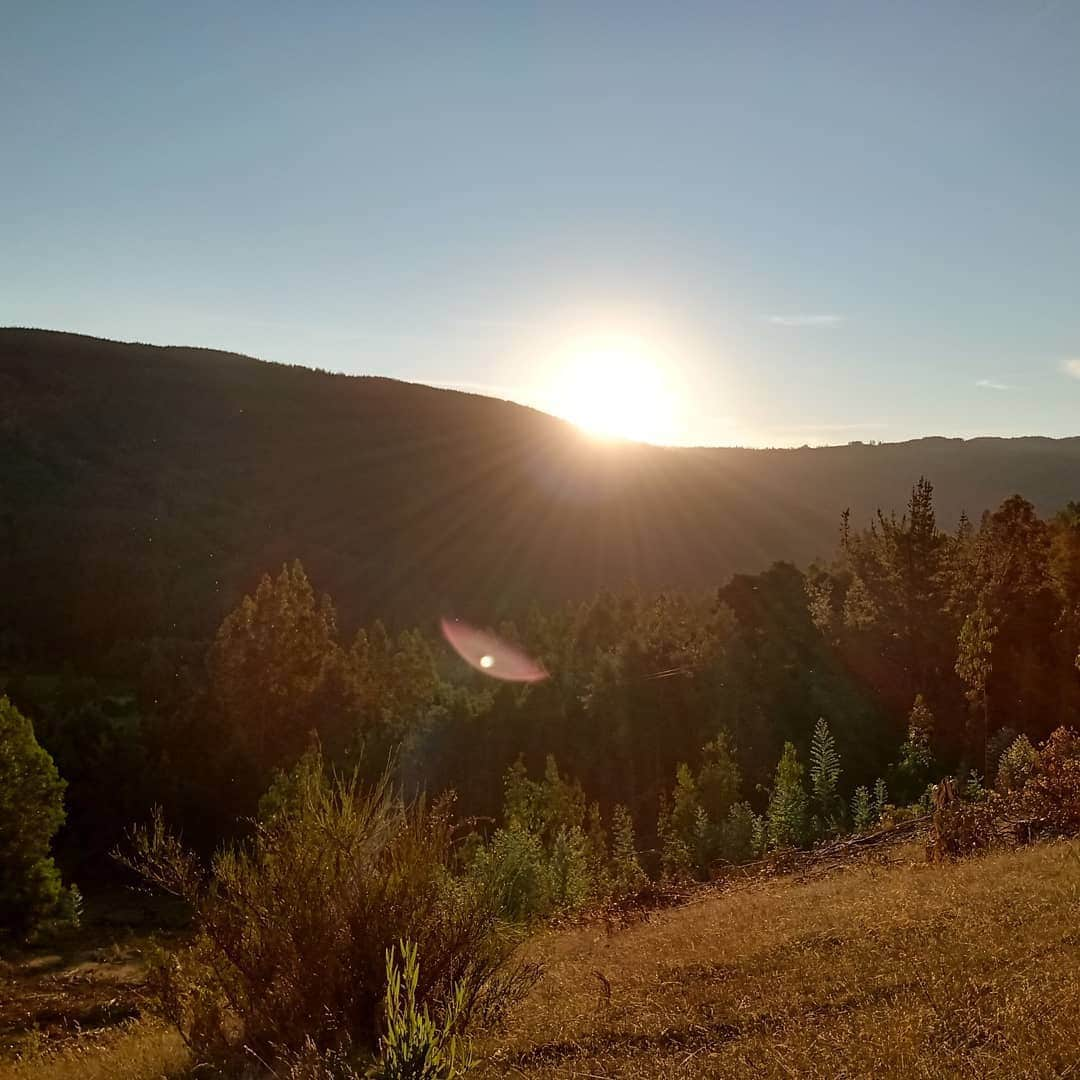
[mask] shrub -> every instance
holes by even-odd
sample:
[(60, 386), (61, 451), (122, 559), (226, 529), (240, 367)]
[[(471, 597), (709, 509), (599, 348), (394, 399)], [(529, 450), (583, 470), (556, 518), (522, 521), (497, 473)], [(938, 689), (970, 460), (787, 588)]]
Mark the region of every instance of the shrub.
[(774, 786), (770, 795), (767, 813), (767, 842), (771, 849), (802, 846), (808, 840), (807, 798), (803, 785), (804, 766), (798, 761), (796, 750), (792, 743), (786, 743), (776, 771)]
[(873, 811), (873, 823), (879, 822), (884, 815), (888, 802), (888, 791), (886, 783), (884, 779), (879, 777), (876, 781), (874, 786), (872, 807)]
[(1020, 733), (1010, 726), (1003, 726), (988, 737), (985, 748), (984, 761), (987, 772), (987, 781), (996, 785), (996, 772), (1002, 755), (1016, 740)]
[(647, 877), (639, 861), (632, 819), (628, 809), (622, 805), (615, 805), (612, 816), (612, 848), (608, 871), (608, 876), (613, 894), (617, 896), (633, 895), (639, 892), (647, 882)]
[(52, 839), (64, 820), (63, 797), (64, 787), (51, 757), (36, 741), (32, 725), (5, 696), (0, 696), (0, 928), (21, 939), (51, 918), (76, 921), (81, 902), (76, 890), (64, 890), (59, 872), (49, 854)]
[(1038, 761), (1038, 753), (1025, 735), (1020, 735), (1001, 753), (998, 761), (995, 786), (999, 792), (1006, 793), (1022, 788), (1033, 773)]
[(722, 731), (715, 739), (704, 746), (702, 753), (702, 764), (699, 770), (696, 783), (700, 803), (712, 822), (722, 822), (738, 799), (741, 783), (741, 774), (726, 733)]
[(749, 804), (745, 802), (733, 804), (721, 828), (720, 850), (722, 858), (733, 864), (749, 861), (757, 854), (756, 843), (756, 836), (758, 821)]
[(553, 840), (548, 861), (548, 876), (550, 884), (550, 899), (552, 907), (557, 910), (576, 910), (584, 907), (596, 892), (596, 881), (591, 867), (590, 849), (587, 837), (580, 827), (574, 826), (569, 828), (561, 828)]
[(875, 822), (875, 811), (871, 799), (869, 789), (864, 785), (855, 789), (851, 804), (851, 811), (854, 830), (858, 832), (867, 831)]
[(1046, 829), (1062, 835), (1075, 835), (1080, 833), (1080, 733), (1061, 727), (1054, 731), (1040, 748), (1037, 768), (1022, 790), (1019, 801), (1028, 815), (1041, 821)]
[(810, 757), (810, 779), (817, 819), (817, 832), (836, 832), (842, 816), (843, 806), (838, 797), (838, 781), (842, 770), (834, 739), (824, 718), (819, 718), (812, 737)]
[(900, 758), (896, 773), (896, 777), (902, 798), (910, 798), (925, 790), (933, 771), (933, 758), (930, 748), (930, 744), (934, 729), (934, 718), (922, 695), (917, 694), (908, 718), (908, 734), (900, 749)]
[(379, 1041), (380, 1053), (378, 1061), (369, 1074), (372, 1080), (452, 1080), (465, 1075), (471, 1066), (471, 1054), (468, 1044), (456, 1034), (465, 1017), (467, 989), (464, 983), (455, 984), (443, 1009), (443, 1017), (439, 1023), (432, 1019), (428, 1005), (418, 1005), (419, 963), (415, 944), (404, 942), (400, 943), (401, 967), (392, 947), (387, 953), (387, 986), (385, 1002), (385, 1031)]
[(553, 906), (551, 882), (547, 857), (540, 837), (514, 818), (505, 828), (497, 830), (488, 844), (479, 845), (470, 866), (470, 876), (486, 895), (492, 896), (502, 917), (517, 922), (548, 914)]
[[(686, 792), (678, 783), (673, 794), (674, 805), (669, 807), (665, 794), (661, 791), (657, 827), (657, 835), (660, 842), (661, 876), (666, 879), (680, 879), (692, 877), (694, 866), (692, 829), (697, 807), (686, 799)], [(687, 778), (690, 772), (683, 764), (679, 770), (685, 770)], [(687, 806), (690, 812), (686, 813)]]
[(298, 773), (288, 796), (269, 818), (258, 823), (250, 840), (221, 850), (206, 869), (164, 826), (159, 812), (150, 826), (133, 831), (133, 853), (120, 857), (152, 882), (187, 901), (195, 911), (193, 942), (158, 966), (156, 980), (163, 1009), (199, 1056), (222, 1066), (252, 1053), (265, 1061), (286, 1061), (309, 1044), (320, 1053), (344, 1047), (374, 1048), (387, 949), (400, 940), (424, 941), (426, 963), (417, 977), (416, 1000), (437, 1010), (460, 984), (468, 987), (461, 1009), (462, 1025), (475, 1016), (489, 1016), (529, 988), (536, 972), (512, 963), (513, 940), (499, 917), (497, 898), (476, 882), (454, 878), (450, 871), (454, 828), (447, 800), (430, 807), (422, 800), (406, 803), (391, 791), (386, 778), (367, 790), (355, 778), (325, 777), (320, 762), (311, 759)]
[(941, 861), (946, 859), (967, 857), (987, 849), (1000, 838), (996, 820), (1000, 808), (993, 799), (974, 802), (957, 799), (936, 809), (927, 841), (927, 854), (930, 861)]

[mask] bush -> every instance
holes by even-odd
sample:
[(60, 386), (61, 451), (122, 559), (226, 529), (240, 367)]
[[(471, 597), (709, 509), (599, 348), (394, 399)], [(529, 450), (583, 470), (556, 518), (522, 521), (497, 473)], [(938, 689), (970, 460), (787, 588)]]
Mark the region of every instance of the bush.
[(401, 968), (393, 949), (387, 952), (387, 986), (385, 1002), (385, 1031), (380, 1040), (380, 1058), (369, 1074), (372, 1080), (452, 1080), (465, 1075), (471, 1066), (470, 1048), (456, 1033), (464, 1018), (467, 988), (462, 982), (454, 986), (440, 1023), (432, 1019), (427, 1005), (418, 1005), (419, 964), (416, 945), (403, 941), (400, 945)]
[(64, 785), (49, 754), (36, 741), (32, 725), (5, 696), (0, 696), (0, 929), (21, 939), (51, 918), (76, 922), (81, 902), (76, 890), (64, 890), (59, 873), (49, 853), (51, 841), (64, 820), (63, 797)]
[(250, 1054), (284, 1063), (307, 1048), (322, 1054), (347, 1046), (374, 1049), (388, 948), (400, 940), (424, 941), (426, 963), (415, 985), (416, 1001), (437, 1011), (451, 1000), (457, 985), (468, 987), (460, 1008), (462, 1026), (475, 1017), (491, 1016), (531, 986), (536, 970), (512, 963), (515, 942), (500, 919), (496, 897), (474, 882), (454, 878), (450, 871), (454, 830), (449, 804), (405, 803), (391, 791), (386, 778), (368, 790), (355, 779), (325, 778), (319, 761), (309, 758), (297, 772), (296, 783), (248, 841), (220, 850), (207, 869), (166, 830), (159, 813), (151, 826), (133, 831), (133, 853), (120, 858), (154, 883), (189, 902), (195, 913), (194, 941), (158, 966), (156, 980), (163, 1009), (198, 1055), (222, 1066)]
[(484, 893), (492, 897), (503, 917), (518, 922), (549, 914), (553, 906), (552, 886), (547, 856), (540, 838), (515, 818), (504, 828), (497, 830), (489, 843), (478, 847), (470, 867), (470, 876)]
[(1006, 793), (1022, 788), (1033, 773), (1038, 762), (1038, 753), (1025, 735), (1020, 735), (1002, 752), (998, 760), (995, 787), (999, 792)]
[(852, 798), (851, 811), (853, 827), (856, 832), (863, 832), (870, 828), (875, 822), (875, 813), (869, 790), (866, 786), (862, 785), (856, 788)]
[(644, 887), (648, 880), (639, 859), (632, 819), (628, 809), (621, 804), (615, 806), (612, 816), (612, 848), (608, 871), (608, 878), (612, 892), (617, 897), (635, 895)]
[(1070, 836), (1080, 834), (1080, 733), (1061, 727), (1054, 731), (1039, 750), (1037, 768), (1020, 793), (1019, 802), (1024, 812), (1042, 823), (1043, 828), (1057, 834)]
[(551, 905), (556, 910), (573, 911), (584, 907), (596, 892), (596, 883), (591, 864), (589, 843), (585, 834), (577, 825), (570, 828), (561, 828), (554, 838), (548, 862)]
[(657, 833), (661, 843), (661, 864), (663, 876), (670, 879), (691, 878), (702, 866), (703, 849), (707, 842), (707, 814), (702, 821), (702, 812), (695, 778), (687, 765), (683, 763), (677, 767), (676, 782), (669, 807), (666, 799), (662, 797), (658, 821)]
[(732, 805), (721, 828), (720, 850), (722, 858), (729, 863), (736, 864), (749, 861), (758, 853), (756, 836), (759, 828), (757, 817), (747, 801)]
[(804, 768), (798, 760), (795, 747), (787, 742), (776, 771), (776, 775), (767, 810), (767, 840), (769, 848), (799, 847), (805, 844), (808, 838), (808, 823), (807, 816), (808, 802), (803, 783)]
[(825, 718), (819, 718), (812, 737), (810, 760), (810, 780), (816, 814), (814, 832), (820, 834), (825, 833), (832, 834), (838, 832), (843, 817), (843, 804), (838, 795), (838, 780), (842, 771), (838, 752)]

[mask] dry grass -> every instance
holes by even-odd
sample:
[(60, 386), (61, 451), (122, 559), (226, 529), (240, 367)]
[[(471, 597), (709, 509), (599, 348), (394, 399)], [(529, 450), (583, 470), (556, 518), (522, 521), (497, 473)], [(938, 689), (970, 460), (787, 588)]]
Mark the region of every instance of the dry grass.
[[(813, 879), (779, 878), (735, 887), (620, 930), (593, 928), (546, 933), (529, 947), (548, 965), (543, 981), (503, 1029), (476, 1046), (486, 1056), (477, 1079), (506, 1076), (539, 1078), (790, 1077), (806, 1078), (899, 1077), (1080, 1078), (1080, 841), (1043, 845), (952, 865), (928, 866), (913, 848), (891, 866), (860, 865)], [(144, 1019), (21, 1045), (21, 1061), (0, 1058), (0, 1080), (150, 1080), (184, 1076), (189, 1063), (179, 1038), (154, 1020)], [(41, 992), (72, 970), (66, 966), (28, 982)], [(127, 970), (123, 953), (104, 957), (114, 980)], [(75, 966), (75, 974), (106, 978)]]
[(816, 880), (775, 879), (716, 896), (613, 934), (596, 929), (549, 936), (536, 944), (549, 972), (504, 1032), (482, 1048), (490, 1055), (481, 1075), (541, 1077), (859, 1077), (1080, 1077), (1080, 842), (1051, 844), (953, 865), (927, 866), (913, 857), (896, 866), (860, 866)]
[(177, 1033), (157, 1021), (140, 1021), (123, 1028), (80, 1040), (73, 1040), (56, 1049), (42, 1049), (38, 1052), (24, 1050), (19, 1060), (0, 1061), (0, 1080), (163, 1080), (184, 1075), (189, 1061), (186, 1049)]
[(145, 985), (148, 956), (159, 946), (171, 946), (186, 938), (174, 906), (143, 903), (125, 891), (100, 894), (88, 903), (88, 917), (82, 929), (49, 943), (7, 954), (0, 964), (0, 1080), (113, 1080), (153, 1080), (182, 1073), (188, 1057), (178, 1034), (148, 1015)]

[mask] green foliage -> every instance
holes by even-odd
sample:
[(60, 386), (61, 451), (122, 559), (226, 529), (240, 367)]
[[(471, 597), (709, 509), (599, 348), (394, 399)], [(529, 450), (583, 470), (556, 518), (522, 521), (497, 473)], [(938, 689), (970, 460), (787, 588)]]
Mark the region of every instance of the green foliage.
[(288, 768), (301, 754), (312, 730), (317, 728), (331, 669), (338, 659), (335, 612), (328, 598), (318, 601), (299, 561), (283, 568), (276, 580), (265, 574), (254, 594), (246, 597), (223, 622), (208, 656), (210, 705), (221, 725), (222, 735), (234, 753), (236, 769), (249, 789), (238, 793), (238, 809), (246, 809), (266, 786), (275, 769)]
[(983, 801), (987, 795), (987, 790), (980, 775), (972, 768), (968, 773), (961, 786), (961, 795), (966, 802), (975, 803)]
[(76, 892), (66, 892), (50, 853), (51, 841), (64, 820), (63, 799), (64, 785), (49, 755), (37, 744), (32, 725), (5, 696), (0, 696), (0, 931), (23, 937), (50, 918), (76, 919), (82, 902)]
[(591, 838), (582, 827), (585, 817), (585, 796), (580, 784), (567, 781), (560, 774), (553, 756), (547, 758), (543, 781), (531, 780), (521, 759), (508, 769), (504, 781), (504, 824), (486, 844), (480, 844), (472, 856), (469, 873), (497, 900), (504, 916), (513, 921), (523, 921), (561, 910), (576, 910), (604, 891), (605, 840), (598, 812), (590, 816)]
[(757, 834), (760, 827), (758, 816), (754, 814), (749, 803), (741, 802), (731, 806), (721, 827), (719, 849), (719, 856), (728, 863), (736, 864), (749, 861), (759, 853), (760, 845)]
[(934, 763), (930, 747), (934, 728), (934, 718), (921, 693), (916, 696), (908, 718), (908, 729), (907, 736), (900, 749), (900, 758), (897, 771), (897, 778), (903, 790), (903, 794), (909, 797), (924, 791), (932, 776)]
[(699, 866), (700, 847), (704, 831), (700, 818), (701, 807), (696, 782), (688, 766), (684, 762), (677, 768), (675, 789), (672, 794), (670, 809), (665, 807), (662, 811), (658, 828), (658, 834), (661, 840), (661, 857), (664, 876), (676, 878), (691, 875)]
[(842, 817), (843, 806), (838, 793), (838, 782), (842, 771), (834, 740), (824, 718), (819, 718), (812, 738), (810, 756), (810, 779), (814, 806), (820, 825), (820, 832), (835, 832)]
[(547, 874), (549, 882), (550, 904), (556, 910), (577, 910), (585, 906), (597, 893), (597, 883), (592, 867), (591, 852), (587, 836), (578, 825), (568, 828), (564, 826), (555, 834), (547, 860)]
[(1001, 753), (998, 763), (995, 787), (999, 792), (1006, 793), (1022, 788), (1033, 774), (1038, 763), (1039, 757), (1038, 753), (1025, 735), (1020, 735)]
[(415, 987), (416, 1002), (436, 1010), (453, 998), (455, 985), (468, 987), (459, 1011), (462, 1023), (506, 1004), (530, 985), (534, 974), (513, 961), (515, 941), (501, 920), (497, 897), (474, 881), (457, 878), (452, 873), (454, 824), (448, 803), (406, 802), (393, 793), (386, 779), (368, 789), (354, 778), (326, 777), (319, 762), (297, 772), (295, 789), (274, 814), (260, 822), (250, 840), (221, 849), (207, 868), (165, 828), (159, 814), (151, 827), (134, 830), (132, 851), (122, 859), (156, 885), (187, 901), (194, 913), (194, 938), (158, 968), (157, 979), (161, 1006), (200, 1057), (223, 1067), (254, 1054), (269, 1062), (303, 1050), (309, 1038), (319, 1052), (349, 1043), (358, 1049), (375, 1047), (386, 950), (400, 940), (423, 941), (426, 962)]
[(315, 738), (302, 756), (290, 770), (277, 770), (267, 790), (260, 798), (258, 805), (258, 818), (262, 821), (268, 821), (280, 814), (295, 810), (305, 793), (317, 788), (322, 781), (324, 766), (321, 744)]
[(612, 847), (608, 873), (612, 891), (615, 896), (635, 895), (646, 884), (647, 878), (640, 864), (632, 818), (626, 807), (620, 804), (615, 806), (612, 815)]
[(876, 781), (873, 790), (873, 798), (872, 805), (874, 822), (879, 822), (885, 813), (886, 808), (889, 803), (888, 790), (885, 779), (879, 777)]
[(870, 828), (880, 816), (871, 800), (870, 792), (867, 786), (863, 785), (856, 788), (851, 801), (851, 815), (853, 826), (856, 832), (862, 832)]
[(475, 852), (470, 868), (470, 874), (482, 887), (485, 892), (494, 897), (501, 915), (512, 921), (519, 922), (548, 914), (554, 908), (547, 854), (539, 835), (531, 831), (516, 818), (511, 818), (506, 825), (495, 832), (489, 843), (480, 845)]
[(1012, 744), (1020, 733), (1009, 724), (998, 729), (988, 738), (986, 748), (987, 780), (996, 783), (996, 772), (1001, 756)]
[(808, 823), (808, 800), (803, 783), (804, 767), (798, 760), (797, 752), (793, 744), (786, 742), (782, 756), (778, 764), (767, 810), (767, 844), (770, 849), (803, 846), (809, 838)]
[(468, 993), (466, 985), (460, 982), (451, 986), (448, 998), (441, 1006), (442, 1018), (438, 1023), (432, 1018), (428, 1003), (419, 1004), (417, 997), (420, 970), (416, 944), (403, 940), (399, 945), (400, 961), (394, 947), (387, 950), (386, 961), (387, 983), (385, 1006), (384, 1031), (379, 1040), (379, 1059), (368, 1075), (374, 1080), (455, 1080), (466, 1075), (473, 1063), (469, 1044), (457, 1034), (466, 1019)]
[(738, 799), (741, 785), (741, 775), (734, 751), (730, 744), (727, 733), (722, 731), (716, 738), (705, 745), (702, 752), (702, 762), (696, 780), (699, 803), (712, 822), (722, 822)]

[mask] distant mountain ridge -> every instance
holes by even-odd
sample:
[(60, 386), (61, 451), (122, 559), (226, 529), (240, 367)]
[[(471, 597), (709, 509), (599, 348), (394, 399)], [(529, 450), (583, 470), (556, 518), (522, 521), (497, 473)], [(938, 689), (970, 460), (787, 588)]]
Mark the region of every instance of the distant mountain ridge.
[(376, 616), (413, 623), (453, 612), (488, 622), (633, 581), (645, 588), (714, 588), (736, 571), (754, 571), (782, 558), (801, 564), (833, 554), (842, 510), (860, 525), (879, 507), (901, 511), (913, 482), (925, 474), (935, 483), (940, 520), (950, 527), (964, 509), (973, 519), (1017, 491), (1047, 514), (1080, 496), (1080, 439), (923, 439), (904, 443), (777, 450), (594, 444), (566, 422), (513, 403), (378, 377), (339, 375), (206, 349), (128, 344), (51, 331), (0, 328), (0, 650), (55, 657), (96, 655), (126, 638), (205, 636), (260, 573), (298, 556), (318, 588), (332, 593), (347, 623)]

